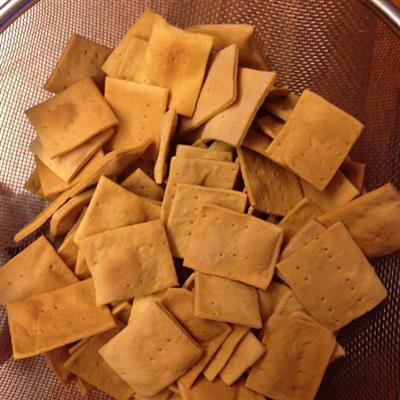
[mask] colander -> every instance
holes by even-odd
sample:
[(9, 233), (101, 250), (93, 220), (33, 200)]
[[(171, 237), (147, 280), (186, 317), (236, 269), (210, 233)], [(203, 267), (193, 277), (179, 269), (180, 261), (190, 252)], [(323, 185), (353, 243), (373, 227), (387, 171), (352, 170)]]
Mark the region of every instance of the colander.
[[(51, 96), (42, 89), (70, 34), (75, 32), (108, 46), (114, 46), (145, 7), (150, 7), (180, 27), (203, 23), (249, 23), (257, 25), (256, 42), (271, 69), (278, 71), (280, 83), (288, 83), (295, 92), (310, 88), (363, 121), (366, 127), (351, 155), (356, 160), (367, 163), (365, 189), (370, 190), (390, 181), (399, 189), (400, 182), (400, 63), (399, 10), (394, 1), (318, 0), (158, 0), (151, 1), (119, 0), (42, 0), (38, 1), (0, 0), (0, 75), (0, 264), (5, 262), (32, 241), (32, 237), (16, 245), (12, 240), (14, 233), (43, 208), (44, 204), (22, 188), (34, 167), (33, 157), (28, 151), (28, 145), (34, 137), (34, 132), (23, 111)], [(400, 400), (400, 256), (396, 254), (371, 261), (389, 292), (388, 299), (370, 313), (352, 323), (340, 332), (337, 340), (346, 348), (347, 356), (329, 367), (318, 395), (319, 400)], [(57, 400), (81, 398), (74, 387), (60, 385), (48, 369), (42, 356), (16, 362), (12, 360), (5, 310), (0, 310), (0, 400)], [(88, 395), (87, 399), (107, 399), (105, 395), (95, 391)]]

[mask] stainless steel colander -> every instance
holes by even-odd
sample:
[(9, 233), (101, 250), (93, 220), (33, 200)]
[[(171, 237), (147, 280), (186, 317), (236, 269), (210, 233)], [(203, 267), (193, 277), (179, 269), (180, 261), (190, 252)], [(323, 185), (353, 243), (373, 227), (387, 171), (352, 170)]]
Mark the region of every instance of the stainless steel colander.
[[(0, 264), (19, 251), (28, 241), (16, 245), (11, 241), (14, 234), (45, 205), (24, 190), (23, 185), (35, 165), (27, 148), (35, 135), (23, 111), (50, 96), (42, 88), (71, 33), (76, 32), (105, 45), (114, 46), (146, 6), (165, 16), (171, 23), (181, 26), (203, 23), (251, 23), (257, 25), (256, 41), (269, 66), (278, 72), (281, 83), (288, 83), (295, 92), (309, 87), (363, 121), (367, 128), (351, 154), (354, 159), (367, 163), (366, 187), (369, 191), (390, 180), (398, 189), (400, 185), (400, 38), (388, 23), (399, 29), (399, 12), (393, 2), (378, 0), (363, 2), (356, 0), (136, 0), (44, 0), (36, 1), (0, 0), (0, 22), (4, 30), (0, 37)], [(376, 309), (343, 329), (337, 339), (347, 350), (347, 356), (330, 367), (319, 392), (318, 400), (400, 400), (400, 256), (396, 254), (372, 262), (389, 292), (389, 298)], [(80, 399), (73, 386), (61, 386), (48, 370), (43, 359), (39, 357), (16, 362), (12, 361), (5, 310), (0, 308), (0, 400), (33, 400)], [(88, 399), (107, 399), (105, 395), (93, 391)], [(376, 10), (386, 15), (386, 21), (376, 14)]]

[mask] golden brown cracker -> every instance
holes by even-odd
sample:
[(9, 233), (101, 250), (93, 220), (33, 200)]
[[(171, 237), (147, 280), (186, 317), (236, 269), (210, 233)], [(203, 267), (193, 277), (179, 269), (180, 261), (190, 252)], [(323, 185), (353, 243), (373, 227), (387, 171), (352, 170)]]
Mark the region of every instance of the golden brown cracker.
[(141, 169), (137, 168), (136, 170), (121, 182), (121, 186), (126, 189), (140, 196), (154, 200), (161, 201), (163, 197), (164, 191), (162, 187), (158, 185)]

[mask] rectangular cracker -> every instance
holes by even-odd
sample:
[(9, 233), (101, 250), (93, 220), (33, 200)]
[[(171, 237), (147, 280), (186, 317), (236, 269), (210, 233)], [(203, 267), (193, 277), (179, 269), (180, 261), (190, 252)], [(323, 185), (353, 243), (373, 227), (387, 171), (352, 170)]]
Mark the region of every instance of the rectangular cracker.
[(271, 281), (274, 270), (274, 266), (278, 257), (283, 235), (281, 228), (252, 216), (235, 212), (224, 208), (212, 205), (205, 205), (198, 214), (194, 225), (184, 261), (184, 265), (194, 270), (236, 280), (259, 288), (266, 289)]
[(246, 381), (246, 387), (267, 397), (298, 400), (310, 400), (314, 399), (334, 349), (336, 341), (332, 333), (320, 326), (292, 318), (277, 316), (272, 316), (267, 323), (262, 342), (268, 350), (265, 354), (252, 368)]
[(282, 128), (284, 124), (284, 122), (278, 118), (270, 114), (267, 114), (267, 115), (260, 117), (256, 119), (256, 123), (259, 129), (266, 135), (273, 139), (276, 137)]
[(378, 257), (400, 250), (400, 194), (392, 184), (387, 184), (329, 212), (316, 219), (326, 227), (329, 227), (337, 221), (342, 221), (357, 244), (368, 258)]
[(111, 49), (88, 39), (80, 35), (73, 33), (69, 39), (54, 69), (45, 84), (44, 89), (53, 93), (59, 93), (78, 81), (85, 78), (92, 78), (98, 87), (102, 89), (104, 82), (105, 74), (100, 68), (110, 53)]
[(318, 237), (282, 261), (278, 263), (277, 267), (284, 279), (291, 287), (295, 295), (313, 318), (334, 332), (373, 308), (383, 300), (387, 294), (386, 290), (362, 252), (356, 244), (350, 234), (341, 222), (337, 222)]
[(285, 216), (278, 224), (283, 230), (284, 236), (284, 243), (287, 243), (296, 233), (302, 226), (310, 220), (317, 217), (322, 214), (322, 210), (308, 198), (306, 196), (296, 204)]
[(122, 330), (123, 325), (119, 323), (116, 327), (98, 335), (92, 337), (71, 355), (64, 365), (69, 371), (110, 396), (119, 400), (129, 400), (135, 391), (130, 387), (119, 377), (99, 354), (98, 350)]
[(37, 156), (41, 161), (45, 165), (55, 174), (61, 179), (66, 182), (69, 182), (90, 159), (113, 134), (113, 129), (109, 129), (100, 133), (78, 147), (64, 155), (52, 158), (45, 151), (38, 138), (37, 138), (29, 145), (29, 150)]
[(283, 216), (299, 202), (303, 196), (301, 186), (298, 178), (290, 172), (264, 157), (250, 150), (241, 147), (238, 151), (240, 166), (245, 185), (249, 198), (249, 202), (256, 210), (273, 215)]
[(129, 325), (99, 350), (100, 354), (115, 372), (125, 380), (135, 390), (137, 395), (144, 396), (153, 396), (165, 389), (198, 361), (202, 354), (202, 349), (189, 335), (164, 307), (156, 303), (145, 313), (139, 316), (135, 323)]
[(221, 277), (206, 274), (196, 271), (195, 278), (195, 305), (194, 310), (197, 317), (213, 320), (234, 323), (258, 329), (262, 327), (258, 301), (257, 289), (245, 284)]
[(180, 122), (179, 133), (184, 134), (196, 128), (204, 123), (215, 115), (231, 105), (236, 100), (237, 92), (237, 77), (238, 55), (238, 50), (236, 45), (233, 44), (221, 50), (211, 59), (208, 69), (196, 106), (193, 116), (190, 118), (183, 117)]
[(228, 151), (218, 151), (206, 148), (202, 148), (188, 145), (178, 144), (177, 146), (175, 155), (178, 157), (207, 159), (212, 160), (227, 161), (232, 162), (232, 153)]
[(275, 161), (287, 167), (299, 176), (321, 191), (325, 189), (337, 171), (349, 152), (351, 148), (361, 133), (363, 126), (358, 120), (309, 90), (305, 90), (287, 121), (267, 150), (268, 157)]
[(266, 157), (266, 150), (271, 143), (273, 141), (264, 134), (256, 127), (252, 125), (247, 133), (243, 142), (242, 146), (255, 152), (259, 154), (264, 157)]
[(136, 170), (121, 182), (121, 186), (126, 189), (140, 196), (154, 200), (161, 201), (164, 195), (164, 191), (162, 187), (158, 185), (141, 169), (137, 168)]
[(107, 307), (97, 307), (95, 301), (95, 292), (92, 279), (88, 279), (59, 289), (37, 295), (21, 301), (7, 304), (8, 318), (14, 358), (19, 359), (33, 356), (43, 352), (46, 352), (89, 336), (96, 335), (114, 327), (115, 323)]
[(26, 298), (60, 288), (77, 282), (77, 278), (63, 261), (45, 237), (43, 235), (10, 260), (0, 268), (0, 305), (22, 300)]
[(93, 277), (96, 290), (96, 304), (102, 305), (112, 302), (138, 296), (138, 297), (157, 292), (177, 284), (177, 278), (165, 231), (160, 219), (148, 222), (105, 231), (96, 235), (92, 235), (80, 240), (79, 246), (83, 251), (90, 271)]
[(169, 176), (161, 209), (161, 219), (166, 225), (175, 195), (177, 184), (182, 183), (197, 185), (208, 187), (226, 189), (232, 189), (236, 181), (239, 169), (238, 163), (210, 160), (196, 159), (174, 157), (171, 159)]
[(161, 120), (160, 127), (160, 143), (158, 155), (154, 167), (154, 178), (157, 184), (162, 184), (165, 177), (167, 173), (167, 159), (168, 159), (170, 143), (175, 133), (176, 128), (178, 119), (175, 108), (170, 108), (164, 115)]
[(106, 78), (105, 87), (105, 98), (118, 118), (119, 124), (113, 137), (110, 142), (110, 148), (113, 150), (127, 149), (141, 145), (147, 140), (151, 140), (153, 143), (147, 154), (151, 160), (156, 160), (160, 143), (160, 127), (161, 119), (166, 110), (168, 95), (168, 90), (164, 88), (145, 84), (141, 84), (120, 79), (110, 78)]
[(236, 191), (226, 189), (208, 188), (196, 185), (178, 184), (176, 187), (176, 191), (166, 227), (169, 242), (173, 256), (176, 257), (184, 258), (187, 246), (190, 239), (193, 224), (196, 218), (197, 213), (204, 204), (209, 203), (214, 204), (231, 209), (238, 212), (244, 212), (247, 201), (247, 196), (243, 193)]
[(248, 332), (236, 349), (223, 369), (220, 373), (220, 377), (227, 385), (231, 385), (235, 382), (245, 373), (247, 369), (254, 365), (259, 358), (265, 353), (264, 347), (253, 333)]
[(26, 115), (35, 129), (42, 145), (47, 154), (52, 158), (63, 155), (78, 147), (99, 133), (104, 131), (118, 124), (118, 120), (98, 89), (91, 79), (86, 78), (77, 82), (59, 94), (40, 104), (33, 107), (26, 111)]
[(165, 19), (158, 15), (156, 15), (153, 28), (146, 50), (144, 57), (144, 69), (145, 75), (152, 84), (169, 89), (170, 95), (169, 108), (175, 108), (178, 114), (191, 117), (194, 111), (201, 87), (204, 78), (209, 54), (212, 48), (213, 38), (208, 35), (188, 32), (168, 24)]
[(160, 207), (150, 201), (140, 197), (123, 188), (106, 177), (102, 176), (99, 181), (85, 215), (75, 234), (74, 240), (78, 245), (80, 240), (90, 235), (103, 232), (107, 230), (158, 219)]
[(305, 196), (309, 198), (315, 204), (324, 212), (326, 212), (339, 206), (347, 203), (359, 195), (359, 191), (346, 177), (340, 170), (337, 172), (324, 190), (320, 191), (304, 180), (301, 180), (301, 185)]
[(216, 115), (205, 124), (202, 134), (202, 140), (217, 139), (236, 147), (241, 145), (249, 129), (258, 110), (272, 86), (276, 78), (276, 72), (271, 72), (261, 71), (245, 68), (239, 68), (238, 73), (238, 88), (237, 99), (232, 105)]
[(282, 96), (278, 98), (267, 98), (263, 106), (264, 109), (272, 114), (277, 117), (284, 121), (287, 121), (296, 105), (299, 100), (300, 96), (293, 93), (289, 93), (285, 96)]
[(340, 168), (341, 171), (352, 184), (361, 192), (363, 187), (365, 174), (366, 164), (354, 161), (349, 157), (347, 157), (342, 164)]
[(190, 388), (186, 386), (178, 381), (178, 386), (183, 400), (212, 400), (216, 399), (231, 400), (236, 400), (237, 389), (237, 385), (230, 386), (226, 385), (220, 378), (216, 379), (212, 382), (202, 377), (197, 383)]

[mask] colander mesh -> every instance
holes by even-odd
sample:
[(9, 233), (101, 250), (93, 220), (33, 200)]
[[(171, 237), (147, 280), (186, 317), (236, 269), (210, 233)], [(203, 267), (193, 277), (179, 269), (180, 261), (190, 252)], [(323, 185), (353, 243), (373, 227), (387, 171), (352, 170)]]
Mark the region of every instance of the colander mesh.
[[(289, 83), (294, 91), (310, 88), (351, 113), (365, 123), (366, 128), (352, 155), (354, 159), (367, 163), (366, 188), (370, 190), (390, 181), (400, 187), (400, 40), (381, 20), (358, 0), (173, 0), (169, 1), (99, 0), (41, 0), (0, 35), (0, 108), (0, 263), (4, 262), (29, 242), (16, 246), (11, 239), (16, 231), (20, 228), (42, 208), (43, 204), (25, 191), (23, 185), (33, 168), (34, 162), (27, 148), (35, 133), (22, 112), (50, 95), (41, 89), (71, 33), (76, 32), (108, 46), (114, 46), (147, 5), (162, 14), (172, 23), (181, 26), (202, 23), (251, 23), (257, 25), (256, 40), (270, 67), (278, 71), (281, 83)], [(318, 399), (347, 400), (398, 400), (400, 396), (400, 262), (398, 254), (373, 262), (378, 274), (389, 291), (389, 298), (375, 310), (346, 327), (339, 335), (339, 342), (346, 348), (347, 356), (330, 367), (318, 395)], [(15, 362), (10, 359), (11, 353), (5, 311), (0, 309), (0, 400), (80, 399), (73, 386), (61, 386), (48, 370), (42, 357)], [(88, 399), (107, 399), (103, 394), (93, 392)]]

